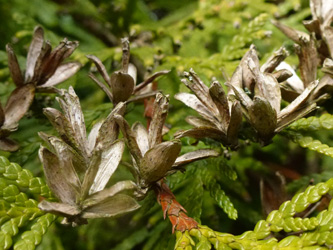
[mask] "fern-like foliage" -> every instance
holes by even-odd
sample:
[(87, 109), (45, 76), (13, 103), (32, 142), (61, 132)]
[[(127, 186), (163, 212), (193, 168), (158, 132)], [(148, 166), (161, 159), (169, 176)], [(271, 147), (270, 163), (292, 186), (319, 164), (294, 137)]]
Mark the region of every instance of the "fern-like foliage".
[(196, 176), (188, 185), (189, 190), (190, 190), (187, 194), (187, 198), (184, 203), (184, 205), (188, 208), (187, 210), (191, 217), (195, 219), (196, 221), (200, 222), (200, 218), (202, 213), (203, 197), (204, 188), (203, 185), (204, 184), (201, 175), (200, 177)]
[[(222, 173), (227, 175), (229, 170), (230, 176), (224, 179), (234, 178), (234, 172), (230, 169), (226, 169), (225, 162), (222, 156), (215, 159), (208, 159), (202, 162), (194, 163), (189, 166), (185, 174), (178, 173), (173, 176), (170, 176), (170, 186), (175, 189), (175, 191), (181, 203), (187, 210), (189, 215), (197, 221), (199, 221), (202, 213), (203, 207), (204, 191), (209, 193), (213, 203), (219, 206), (228, 217), (233, 220), (237, 219), (238, 215), (237, 211), (223, 187), (220, 185), (221, 179), (219, 175)], [(179, 188), (181, 190), (179, 194), (177, 192)], [(183, 147), (186, 149), (192, 148), (190, 147)]]
[[(325, 249), (333, 244), (333, 230), (332, 226), (333, 210), (333, 201), (331, 200), (328, 209), (322, 211), (314, 217), (306, 218), (296, 216), (307, 209), (310, 205), (319, 201), (323, 196), (333, 189), (333, 178), (328, 181), (320, 183), (314, 186), (309, 186), (304, 192), (297, 194), (289, 201), (284, 202), (279, 209), (271, 212), (265, 220), (260, 220), (256, 225), (253, 231), (248, 231), (239, 236), (235, 236), (231, 234), (217, 232), (205, 226), (200, 226), (196, 229), (182, 233), (176, 232), (177, 240), (175, 250), (187, 249), (185, 250), (196, 249), (211, 249), (213, 247), (218, 250), (223, 249), (286, 249), (294, 250), (301, 249)], [(278, 240), (277, 233), (285, 232), (287, 236), (281, 240)]]
[[(12, 247), (16, 250), (33, 250), (40, 243), (43, 236), (52, 222), (57, 218), (51, 214), (46, 214), (37, 207), (38, 203), (37, 199), (48, 198), (52, 198), (52, 195), (48, 187), (42, 179), (38, 177), (34, 177), (32, 173), (28, 170), (21, 168), (18, 164), (9, 162), (5, 157), (0, 157), (0, 241), (0, 249), (9, 249)], [(37, 198), (35, 199), (29, 198), (28, 195)], [(16, 240), (18, 234), (19, 236), (18, 240), (14, 241), (14, 236)], [(29, 226), (27, 231), (28, 224)]]
[(262, 39), (268, 36), (267, 35), (268, 31), (263, 30), (263, 26), (264, 26), (269, 16), (266, 12), (258, 16), (249, 22), (248, 25), (242, 28), (237, 35), (234, 36), (230, 44), (224, 47), (223, 52), (223, 58), (229, 60), (233, 60), (241, 58), (246, 52), (248, 50), (247, 45), (251, 44), (255, 39)]
[(298, 120), (289, 126), (289, 129), (296, 131), (312, 131), (325, 130), (329, 130), (333, 129), (333, 115), (329, 114), (324, 114), (319, 117), (312, 116), (308, 118), (303, 118)]
[(210, 192), (210, 194), (217, 203), (223, 210), (228, 216), (230, 218), (235, 220), (237, 217), (237, 211), (234, 207), (228, 196), (226, 194), (221, 188), (221, 187), (217, 182), (216, 177), (212, 171), (207, 170), (207, 168), (202, 168), (199, 174), (201, 176), (202, 180), (206, 187)]
[(300, 145), (301, 147), (309, 149), (328, 156), (333, 157), (333, 147), (328, 146), (328, 145), (321, 142), (322, 141), (317, 140), (310, 136), (303, 136), (302, 134), (298, 133), (295, 134), (289, 135), (292, 140)]
[[(309, 20), (311, 15), (307, 0), (203, 0), (170, 0), (166, 6), (165, 1), (124, 0), (108, 1), (104, 0), (58, 1), (42, 0), (36, 1), (14, 0), (0, 4), (1, 35), (0, 48), (0, 98), (3, 105), (14, 87), (8, 70), (7, 55), (3, 50), (7, 42), (12, 41), (18, 56), (19, 65), (24, 65), (24, 58), (33, 27), (38, 24), (47, 28), (45, 35), (54, 45), (65, 35), (72, 40), (79, 40), (80, 46), (72, 57), (84, 66), (75, 76), (63, 83), (62, 88), (74, 87), (80, 97), (88, 132), (101, 118), (109, 114), (112, 104), (107, 102), (105, 95), (86, 75), (97, 70), (85, 56), (88, 52), (100, 58), (110, 73), (119, 70), (122, 52), (118, 47), (122, 36), (128, 34), (131, 44), (131, 61), (138, 70), (138, 85), (148, 74), (161, 70), (172, 70), (156, 81), (157, 90), (170, 95), (170, 112), (166, 125), (170, 130), (163, 139), (170, 141), (177, 130), (190, 128), (183, 119), (188, 115), (197, 115), (173, 99), (176, 93), (189, 90), (179, 82), (182, 72), (193, 67), (206, 84), (215, 79), (223, 82), (221, 68), (228, 79), (252, 42), (256, 45), (260, 60), (264, 61), (275, 50), (283, 45), (291, 53), (286, 62), (299, 70), (297, 57), (293, 49), (291, 41), (287, 41), (282, 33), (277, 32), (268, 20), (276, 18), (296, 29), (300, 29), (302, 19)], [(304, 189), (311, 183), (326, 181), (333, 176), (333, 148), (332, 139), (317, 132), (324, 131), (325, 135), (330, 133), (333, 127), (333, 115), (326, 114), (321, 116), (300, 119), (281, 132), (268, 147), (262, 147), (244, 140), (251, 139), (252, 130), (247, 130), (248, 123), (244, 123), (237, 152), (229, 152), (218, 143), (207, 140), (198, 141), (187, 138), (182, 139), (182, 154), (198, 149), (212, 147), (228, 157), (207, 160), (187, 166), (185, 173), (178, 172), (164, 179), (181, 205), (187, 210), (187, 214), (201, 224), (208, 224), (211, 228), (201, 225), (197, 228), (183, 233), (177, 232), (176, 249), (323, 249), (332, 248), (332, 228), (333, 206), (331, 202), (327, 210), (315, 210), (313, 217), (301, 218), (302, 211), (315, 208), (322, 196), (329, 197), (333, 184), (332, 180)], [(153, 191), (141, 202), (142, 208), (136, 212), (117, 219), (90, 220), (88, 225), (77, 228), (65, 229), (62, 225), (54, 224), (55, 233), (44, 234), (56, 217), (37, 209), (37, 203), (45, 198), (52, 200), (52, 194), (43, 179), (32, 175), (42, 171), (37, 155), (40, 141), (37, 137), (37, 131), (51, 132), (42, 114), (42, 107), (56, 107), (53, 101), (54, 96), (37, 94), (31, 110), (20, 122), (18, 131), (11, 136), (22, 146), (16, 153), (0, 152), (10, 160), (0, 156), (0, 249), (31, 250), (39, 244), (41, 249), (73, 249), (87, 250), (98, 249), (142, 249), (147, 250), (174, 249), (176, 237), (171, 234), (172, 225), (168, 220), (163, 220), (163, 214)], [(300, 178), (286, 185), (288, 192), (293, 193), (305, 190), (273, 212), (263, 221), (261, 216), (259, 179), (269, 177), (279, 170), (288, 180)], [(130, 124), (140, 121), (146, 124), (147, 103), (128, 103), (126, 117)], [(131, 178), (124, 164), (115, 173), (115, 181)], [(121, 159), (126, 163), (132, 161), (128, 153)], [(300, 150), (292, 141), (308, 150)], [(314, 170), (307, 165), (318, 165)], [(244, 229), (255, 228), (242, 234)], [(331, 157), (321, 157), (316, 152)]]
[(220, 51), (209, 56), (201, 57), (196, 56), (184, 57), (177, 55), (172, 54), (166, 56), (163, 60), (163, 67), (169, 67), (176, 64), (180, 65), (176, 70), (182, 71), (186, 69), (193, 68), (200, 69), (200, 72), (205, 74), (207, 77), (217, 76), (221, 74), (216, 70), (222, 67), (227, 67), (226, 70), (231, 72), (234, 68), (234, 65), (225, 63), (228, 62), (240, 59), (245, 53), (248, 49), (251, 44), (256, 40), (263, 39), (267, 37), (269, 33), (268, 31), (264, 29), (264, 26), (267, 22), (269, 15), (263, 12), (253, 19), (248, 22), (250, 23), (245, 23), (241, 30), (236, 30), (237, 34), (228, 43), (223, 46)]
[(312, 116), (308, 118), (303, 118), (295, 122), (289, 126), (287, 131), (285, 131), (285, 135), (293, 141), (301, 146), (301, 147), (309, 149), (328, 156), (333, 158), (333, 147), (330, 146), (313, 137), (309, 132), (314, 132), (324, 130), (333, 130), (333, 116), (330, 114), (324, 114), (319, 117)]

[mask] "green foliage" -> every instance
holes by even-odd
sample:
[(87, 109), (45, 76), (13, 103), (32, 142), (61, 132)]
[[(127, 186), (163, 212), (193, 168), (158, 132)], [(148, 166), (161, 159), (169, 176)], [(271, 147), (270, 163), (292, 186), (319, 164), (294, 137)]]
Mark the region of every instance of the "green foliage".
[(287, 137), (288, 137), (296, 143), (300, 145), (301, 147), (309, 149), (331, 157), (333, 157), (333, 148), (319, 140), (314, 138), (312, 134), (309, 134), (309, 132), (323, 131), (328, 130), (332, 130), (333, 126), (333, 116), (330, 114), (324, 114), (319, 117), (312, 116), (308, 118), (304, 118), (300, 119), (289, 126), (287, 131), (285, 132)]
[[(265, 220), (260, 220), (255, 226), (254, 231), (248, 231), (239, 236), (235, 236), (231, 234), (217, 232), (205, 226), (199, 225), (197, 229), (193, 229), (184, 233), (178, 231), (176, 235), (177, 241), (175, 249), (179, 250), (184, 249), (188, 250), (193, 249), (211, 249), (212, 245), (216, 249), (310, 249), (325, 249), (325, 245), (332, 245), (331, 240), (327, 240), (333, 235), (331, 220), (333, 213), (333, 201), (330, 202), (328, 209), (322, 211), (314, 217), (306, 218), (296, 216), (307, 209), (310, 205), (319, 201), (324, 195), (333, 190), (333, 178), (325, 183), (319, 183), (314, 186), (310, 186), (303, 192), (296, 195), (289, 201), (284, 202), (279, 209), (271, 212)], [(290, 234), (280, 240), (275, 236), (282, 231)]]
[(40, 244), (41, 241), (43, 236), (46, 232), (48, 228), (56, 218), (56, 216), (52, 214), (47, 213), (47, 214), (40, 216), (35, 223), (31, 226), (30, 231), (26, 231), (22, 234), (20, 239), (15, 243), (14, 248), (16, 250), (24, 249), (25, 250), (34, 250), (36, 246), (36, 245)]
[[(39, 195), (45, 198), (51, 198), (52, 195), (48, 187), (45, 183), (43, 179), (38, 177), (34, 177), (30, 171), (26, 169), (22, 169), (18, 164), (9, 162), (5, 157), (0, 157), (0, 170), (2, 186), (2, 194), (4, 198), (7, 193), (4, 189), (6, 185), (10, 185), (13, 187), (9, 190), (16, 190), (14, 193), (20, 189), (28, 189), (32, 194)], [(17, 198), (14, 199), (14, 197), (10, 191), (8, 191), (9, 198), (13, 203)]]
[(320, 153), (328, 156), (333, 157), (333, 148), (325, 144), (324, 144), (318, 140), (316, 140), (313, 138), (309, 136), (304, 136), (301, 134), (293, 134), (291, 137), (294, 142), (298, 143), (301, 147), (308, 148), (311, 150), (316, 151)]
[(289, 129), (297, 131), (310, 131), (327, 130), (331, 130), (333, 127), (333, 116), (330, 114), (324, 114), (319, 117), (312, 116), (308, 118), (304, 118), (300, 119), (289, 126)]
[[(35, 246), (40, 243), (43, 236), (52, 222), (56, 219), (56, 216), (51, 214), (46, 214), (37, 208), (38, 202), (36, 199), (27, 197), (30, 195), (38, 199), (45, 198), (53, 198), (48, 187), (42, 179), (38, 177), (34, 177), (32, 173), (26, 169), (22, 169), (18, 164), (9, 162), (5, 157), (0, 157), (0, 204), (1, 208), (0, 233), (0, 249), (8, 249), (13, 245), (15, 249), (35, 249)], [(19, 234), (21, 239), (17, 241), (13, 242), (13, 238)]]
[[(187, 209), (189, 215), (197, 221), (199, 221), (203, 211), (205, 208), (203, 202), (207, 202), (207, 198), (203, 195), (208, 191), (211, 201), (222, 209), (230, 219), (235, 220), (237, 219), (237, 210), (235, 209), (233, 204), (228, 196), (219, 183), (225, 181), (231, 176), (227, 177), (221, 178), (220, 173), (226, 174), (231, 171), (225, 163), (225, 160), (221, 157), (218, 158), (206, 160), (202, 162), (195, 163), (188, 167), (185, 174), (178, 173), (170, 177), (169, 182), (173, 190), (183, 190), (177, 195), (177, 199), (184, 200), (180, 203)], [(231, 181), (232, 185), (237, 185), (232, 181)], [(185, 152), (189, 147), (185, 147)], [(205, 164), (210, 167), (204, 167)], [(237, 174), (234, 171), (233, 174)], [(217, 212), (222, 210), (216, 210)]]
[[(228, 72), (232, 72), (234, 66), (230, 67), (231, 64), (227, 62), (239, 59), (242, 57), (248, 48), (255, 40), (267, 38), (269, 32), (263, 29), (269, 16), (265, 12), (252, 20), (247, 24), (233, 36), (232, 40), (222, 46), (218, 51), (214, 50), (212, 54), (208, 55), (204, 54), (201, 56), (196, 53), (195, 55), (191, 55), (193, 52), (194, 42), (185, 37), (179, 40), (185, 43), (181, 47), (179, 54), (174, 55), (166, 54), (163, 58), (163, 67), (175, 67), (175, 65), (180, 65), (175, 68), (179, 71), (183, 71), (193, 67), (201, 73), (206, 75), (208, 78), (219, 75), (217, 70), (225, 67)], [(185, 52), (190, 56), (185, 56), (183, 50), (186, 50), (191, 49)], [(172, 30), (170, 36), (175, 36), (174, 30)], [(217, 26), (220, 21), (222, 20), (214, 20)], [(220, 41), (210, 41), (215, 44)], [(210, 23), (209, 28), (214, 25)], [(199, 31), (195, 31), (195, 33), (199, 33)], [(199, 34), (197, 35), (201, 36), (204, 34)], [(212, 36), (216, 36), (216, 34), (212, 34)]]
[(197, 221), (200, 222), (200, 219), (202, 212), (204, 185), (201, 174), (200, 177), (193, 178), (193, 181), (188, 184), (187, 186), (190, 190), (190, 192), (187, 192), (187, 198), (184, 203), (184, 207), (185, 205), (189, 214), (189, 215)]
[(265, 13), (263, 13), (258, 16), (251, 21), (249, 23), (247, 26), (242, 28), (238, 34), (233, 37), (231, 44), (228, 45), (223, 48), (223, 57), (227, 59), (228, 60), (233, 60), (241, 58), (245, 53), (247, 50), (246, 46), (249, 44), (254, 43), (252, 42), (256, 39), (262, 39), (266, 37), (268, 31), (266, 31), (262, 30), (262, 29), (266, 22), (269, 16)]
[[(54, 100), (56, 95), (37, 93), (31, 109), (20, 122), (18, 130), (10, 136), (22, 147), (15, 153), (1, 152), (0, 163), (0, 249), (36, 249), (73, 249), (82, 250), (105, 249), (142, 249), (146, 250), (173, 249), (175, 245), (180, 249), (325, 249), (333, 245), (332, 238), (333, 205), (332, 200), (327, 210), (323, 206), (332, 191), (333, 163), (333, 120), (329, 105), (324, 105), (309, 117), (300, 119), (274, 137), (270, 145), (265, 147), (249, 141), (252, 131), (243, 123), (239, 147), (234, 153), (211, 139), (196, 140), (191, 138), (182, 138), (182, 155), (197, 149), (212, 148), (222, 153), (220, 157), (194, 163), (164, 179), (180, 204), (187, 210), (187, 214), (201, 224), (195, 229), (172, 235), (170, 222), (163, 219), (163, 213), (152, 190), (140, 203), (142, 209), (119, 218), (94, 220), (78, 228), (67, 228), (57, 223), (46, 233), (56, 216), (40, 211), (37, 206), (42, 199), (54, 199), (45, 181), (43, 171), (37, 154), (41, 141), (36, 132), (43, 131), (49, 134), (55, 134), (41, 110), (46, 107), (60, 108)], [(100, 58), (109, 74), (121, 68), (121, 37), (128, 36), (131, 43), (131, 61), (138, 70), (137, 84), (143, 81), (150, 74), (160, 70), (172, 71), (156, 80), (157, 89), (170, 96), (170, 107), (165, 126), (170, 129), (164, 136), (164, 140), (171, 140), (178, 130), (192, 128), (183, 119), (188, 115), (198, 115), (173, 97), (177, 92), (190, 92), (180, 80), (184, 71), (193, 68), (207, 85), (213, 80), (223, 81), (228, 79), (251, 44), (255, 44), (262, 63), (281, 46), (285, 46), (290, 54), (286, 61), (299, 70), (298, 59), (292, 43), (268, 21), (276, 18), (296, 29), (306, 31), (300, 23), (305, 19), (310, 19), (309, 1), (299, 0), (284, 1), (250, 0), (170, 0), (167, 5), (164, 0), (89, 1), (14, 0), (10, 1), (0, 0), (1, 39), (0, 44), (0, 99), (3, 107), (14, 86), (8, 67), (5, 45), (10, 41), (17, 53), (20, 66), (25, 69), (25, 58), (35, 25), (43, 25), (46, 37), (54, 47), (64, 37), (79, 41), (80, 45), (71, 58), (82, 63), (82, 69), (72, 78), (61, 84), (59, 88), (73, 86), (80, 99), (88, 132), (98, 122), (106, 117), (113, 107), (103, 92), (86, 75), (97, 70), (84, 55), (92, 54)], [(260, 190), (260, 179), (269, 181), (278, 171), (286, 180), (287, 197), (292, 199), (276, 207), (273, 196), (270, 205), (275, 209), (267, 217), (261, 213), (266, 204), (260, 197), (266, 190)], [(145, 106), (142, 102), (128, 104), (125, 117), (130, 124), (139, 121), (146, 125), (148, 118), (144, 116)], [(121, 165), (114, 174), (114, 182), (132, 178), (126, 168), (131, 160), (129, 152), (125, 152)]]
[(210, 194), (217, 203), (224, 211), (228, 216), (231, 219), (237, 219), (237, 212), (229, 198), (221, 188), (221, 186), (217, 183), (216, 178), (216, 177), (213, 172), (212, 172), (206, 169), (208, 168), (204, 168), (198, 173), (201, 177), (203, 182), (208, 190), (209, 190)]

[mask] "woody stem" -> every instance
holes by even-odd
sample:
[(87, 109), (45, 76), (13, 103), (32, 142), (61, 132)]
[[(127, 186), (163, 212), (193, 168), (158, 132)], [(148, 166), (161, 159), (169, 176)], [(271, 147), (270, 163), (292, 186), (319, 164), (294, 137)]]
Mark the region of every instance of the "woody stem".
[(161, 204), (164, 215), (164, 220), (167, 215), (172, 225), (172, 234), (175, 230), (183, 232), (190, 229), (197, 228), (198, 224), (195, 220), (187, 215), (187, 211), (177, 201), (174, 195), (166, 183), (162, 180), (156, 184), (154, 188), (157, 198), (158, 202)]

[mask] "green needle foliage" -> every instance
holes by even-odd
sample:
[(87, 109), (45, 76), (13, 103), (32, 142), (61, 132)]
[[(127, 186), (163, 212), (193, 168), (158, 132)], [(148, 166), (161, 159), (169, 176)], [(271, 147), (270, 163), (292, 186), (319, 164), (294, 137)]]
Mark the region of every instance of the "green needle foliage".
[(224, 211), (228, 216), (231, 219), (237, 219), (237, 211), (234, 207), (232, 203), (226, 194), (221, 188), (221, 187), (217, 182), (215, 177), (214, 172), (210, 172), (210, 171), (206, 169), (201, 169), (203, 170), (199, 171), (199, 177), (200, 175), (202, 181), (205, 186), (209, 191), (211, 196)]
[[(1, 194), (0, 203), (1, 201), (1, 220), (0, 243), (0, 249), (9, 249), (13, 246), (16, 249), (35, 249), (36, 245), (40, 244), (43, 236), (46, 232), (48, 228), (56, 218), (56, 216), (51, 214), (46, 214), (37, 207), (39, 198), (53, 198), (48, 187), (42, 179), (38, 177), (34, 177), (32, 173), (26, 169), (22, 169), (18, 164), (9, 162), (5, 157), (0, 157), (0, 172)], [(19, 235), (19, 239), (14, 241), (13, 238), (17, 235)]]
[(327, 131), (332, 130), (333, 126), (333, 118), (331, 114), (324, 114), (319, 117), (315, 117), (303, 118), (290, 125), (286, 132), (286, 136), (293, 140), (293, 141), (301, 146), (328, 156), (333, 157), (333, 148), (317, 139), (313, 138), (309, 132), (323, 131)]
[[(319, 183), (314, 186), (310, 186), (303, 192), (296, 195), (289, 201), (284, 202), (278, 209), (271, 212), (268, 216), (266, 220), (260, 220), (255, 226), (254, 230), (245, 232), (241, 235), (237, 236), (230, 234), (217, 232), (205, 226), (199, 226), (198, 229), (193, 229), (184, 233), (177, 232), (177, 240), (175, 249), (179, 250), (184, 249), (193, 249), (194, 245), (196, 249), (222, 249), (315, 249), (327, 249), (333, 242), (332, 237), (333, 235), (331, 219), (333, 214), (333, 202), (331, 201), (328, 208), (322, 211), (315, 216), (308, 218), (296, 217), (295, 215), (300, 213), (307, 209), (309, 205), (318, 202), (323, 196), (333, 189), (333, 178), (325, 183)], [(278, 233), (283, 232), (287, 234), (284, 239), (278, 240)]]
[(326, 0), (99, 0), (0, 0), (0, 150), (0, 185), (0, 249), (29, 250), (49, 250), (139, 249), (150, 250), (173, 249), (251, 249), (298, 250), (331, 249), (333, 245), (333, 119), (332, 111), (333, 55), (333, 4)]
[(304, 118), (300, 119), (289, 126), (289, 129), (297, 131), (308, 131), (327, 130), (331, 130), (333, 127), (333, 116), (330, 114), (324, 114), (319, 117), (312, 116), (308, 118)]

